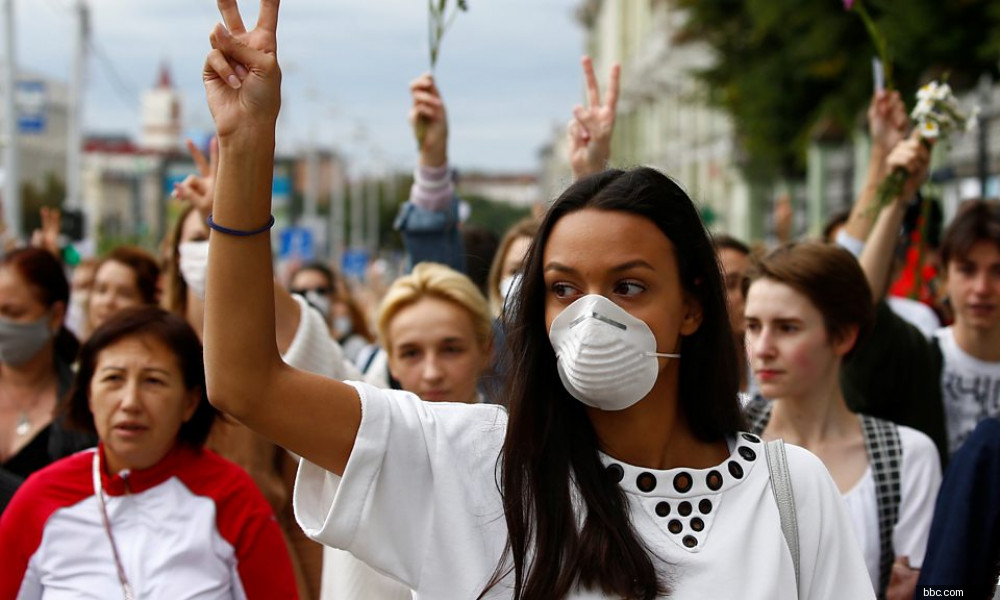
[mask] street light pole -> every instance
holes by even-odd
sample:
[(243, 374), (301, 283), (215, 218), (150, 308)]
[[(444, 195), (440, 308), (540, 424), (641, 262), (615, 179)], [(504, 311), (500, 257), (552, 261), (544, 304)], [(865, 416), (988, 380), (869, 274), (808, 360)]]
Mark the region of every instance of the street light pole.
[(22, 211), (20, 193), (20, 177), (18, 131), (18, 117), (15, 99), (17, 75), (17, 63), (15, 49), (14, 0), (3, 0), (5, 39), (5, 56), (3, 89), (4, 131), (4, 185), (3, 204), (4, 216), (11, 236), (18, 241), (22, 238)]
[(89, 13), (85, 0), (77, 0), (74, 10), (77, 19), (73, 71), (68, 110), (66, 195), (65, 208), (69, 210), (78, 210), (82, 208), (81, 187), (81, 161), (83, 141), (82, 128), (83, 107), (85, 92), (86, 71), (89, 37)]

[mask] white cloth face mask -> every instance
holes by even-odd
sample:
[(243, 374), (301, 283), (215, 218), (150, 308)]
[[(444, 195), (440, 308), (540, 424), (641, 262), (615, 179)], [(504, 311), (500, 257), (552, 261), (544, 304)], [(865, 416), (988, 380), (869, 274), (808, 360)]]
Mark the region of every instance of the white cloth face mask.
[(198, 298), (204, 299), (206, 282), (209, 247), (209, 241), (192, 241), (180, 243), (178, 247), (179, 253), (179, 266), (181, 274), (186, 284)]
[(575, 398), (586, 405), (605, 411), (617, 411), (629, 408), (648, 394), (655, 384), (659, 374), (658, 357), (679, 358), (680, 354), (656, 353), (656, 339), (648, 325), (603, 296), (597, 295), (586, 295), (575, 301), (553, 320), (549, 333), (549, 338), (557, 357), (557, 367), (560, 378), (567, 391)]

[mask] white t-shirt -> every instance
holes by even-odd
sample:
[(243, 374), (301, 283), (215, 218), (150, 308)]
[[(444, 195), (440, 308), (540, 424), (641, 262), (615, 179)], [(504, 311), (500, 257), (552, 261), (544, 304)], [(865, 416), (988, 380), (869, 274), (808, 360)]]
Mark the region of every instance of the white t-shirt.
[(941, 378), (942, 396), (946, 417), (949, 447), (949, 452), (954, 453), (969, 436), (981, 420), (993, 416), (1000, 416), (1000, 362), (989, 362), (980, 360), (970, 355), (960, 348), (955, 340), (953, 327), (939, 329), (936, 334), (943, 357), (942, 380)]
[(896, 296), (887, 296), (886, 301), (891, 310), (896, 314), (919, 329), (929, 339), (941, 326), (940, 320), (934, 311), (924, 303), (907, 298)]
[[(496, 476), (497, 463), (506, 428), (506, 411), (495, 405), (424, 403), (412, 394), (353, 383), (361, 396), (363, 420), (342, 478), (303, 460), (296, 480), (294, 504), (297, 519), (310, 538), (348, 551), (377, 570), (414, 589), (414, 598), (467, 600), (479, 596), (502, 556), (507, 533)], [(716, 468), (657, 471), (624, 464), (609, 457), (602, 457), (610, 472), (620, 472), (634, 526), (657, 566), (669, 579), (673, 598), (740, 598), (748, 600), (799, 599), (791, 554), (783, 536), (761, 442), (756, 436), (741, 435), (731, 442), (732, 456)], [(821, 461), (803, 449), (789, 445), (787, 452), (799, 530), (802, 599), (871, 599), (875, 595), (840, 496)], [(511, 597), (511, 576), (487, 594), (492, 599)], [(690, 478), (690, 490), (677, 491), (674, 481), (683, 472)], [(597, 592), (578, 591), (569, 598), (602, 598)], [(720, 484), (713, 492), (709, 480)]]
[[(935, 445), (928, 436), (916, 430), (903, 426), (898, 426), (902, 455), (902, 463), (900, 469), (900, 501), (898, 519), (893, 531), (893, 545), (895, 556), (908, 556), (911, 567), (919, 569), (923, 563), (938, 490), (942, 479), (939, 456)], [(880, 547), (879, 524), (875, 479), (870, 465), (860, 481), (843, 496), (855, 533), (860, 544), (872, 583), (877, 587), (880, 582)]]

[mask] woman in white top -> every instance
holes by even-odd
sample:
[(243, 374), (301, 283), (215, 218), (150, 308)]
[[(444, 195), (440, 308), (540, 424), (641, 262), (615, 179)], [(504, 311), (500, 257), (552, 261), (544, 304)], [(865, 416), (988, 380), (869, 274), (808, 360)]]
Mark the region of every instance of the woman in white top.
[(220, 139), (219, 186), (213, 226), (228, 235), (212, 235), (205, 331), (211, 400), (240, 421), (303, 457), (295, 497), (297, 517), (309, 535), (352, 554), (413, 589), (416, 598), (660, 598), (872, 598), (872, 589), (835, 488), (823, 465), (804, 450), (788, 446), (788, 467), (797, 515), (797, 554), (788, 551), (759, 437), (738, 433), (743, 420), (737, 399), (736, 362), (718, 265), (693, 203), (676, 184), (654, 170), (608, 171), (575, 184), (553, 205), (527, 258), (521, 290), (506, 328), (512, 360), (506, 395), (510, 411), (494, 405), (421, 402), (415, 395), (330, 380), (297, 371), (281, 362), (275, 350), (268, 235), (275, 124), (280, 103), (280, 73), (276, 58), (277, 2), (262, 1), (257, 27), (247, 33), (233, 0), (219, 1), (224, 22), (213, 30), (205, 72), (206, 91)]
[(936, 448), (928, 436), (913, 429), (849, 411), (840, 386), (839, 369), (872, 325), (874, 317), (869, 287), (860, 266), (850, 252), (832, 244), (804, 243), (784, 246), (755, 262), (750, 271), (750, 282), (746, 303), (746, 339), (760, 393), (748, 406), (752, 430), (768, 438), (782, 438), (812, 451), (826, 464), (843, 497), (878, 597), (912, 598), (919, 568), (923, 560), (941, 473)]
[[(379, 307), (376, 324), (380, 343), (386, 350), (389, 371), (402, 389), (417, 395), (424, 401), (473, 404), (482, 401), (477, 388), (480, 377), (489, 365), (491, 357), (492, 320), (485, 297), (467, 276), (441, 264), (424, 262), (416, 264), (411, 273), (394, 281), (387, 291)], [(324, 550), (322, 588), (322, 598), (332, 600), (356, 598), (377, 598), (381, 600), (407, 599), (411, 596), (409, 588), (376, 572), (346, 552), (328, 547)]]

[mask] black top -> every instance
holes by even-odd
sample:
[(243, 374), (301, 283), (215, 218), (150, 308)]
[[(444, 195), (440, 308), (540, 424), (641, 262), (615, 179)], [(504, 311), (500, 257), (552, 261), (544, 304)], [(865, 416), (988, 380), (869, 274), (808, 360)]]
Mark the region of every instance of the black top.
[[(57, 414), (53, 422), (41, 430), (16, 454), (0, 465), (0, 514), (20, 485), (28, 476), (55, 461), (87, 448), (94, 447), (98, 440), (94, 434), (72, 430), (66, 427), (64, 416)], [(69, 391), (74, 375), (70, 365), (57, 361), (58, 378), (58, 398), (64, 400)]]

